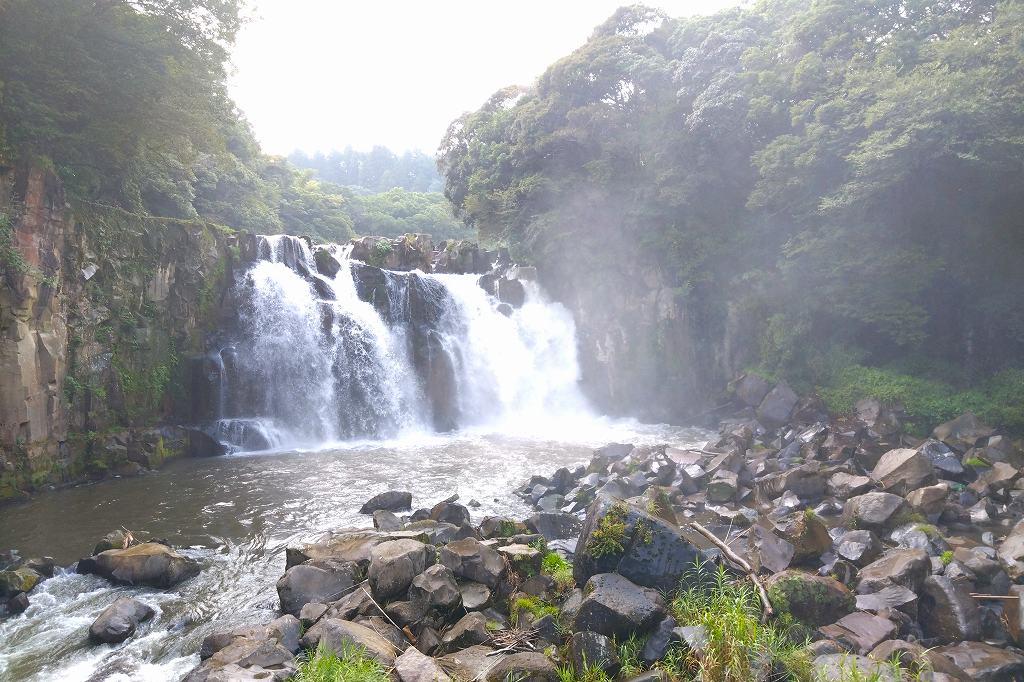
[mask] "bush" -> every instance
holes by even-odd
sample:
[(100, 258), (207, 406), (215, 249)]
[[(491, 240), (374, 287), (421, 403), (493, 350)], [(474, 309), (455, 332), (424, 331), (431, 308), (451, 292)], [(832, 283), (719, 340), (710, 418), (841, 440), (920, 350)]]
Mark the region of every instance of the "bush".
[(292, 682), (391, 682), (388, 673), (380, 663), (368, 657), (362, 648), (351, 645), (344, 645), (340, 655), (321, 645), (313, 656), (307, 655), (300, 663), (295, 675), (291, 678)]
[(564, 592), (570, 589), (574, 586), (573, 569), (572, 564), (567, 561), (555, 552), (549, 552), (543, 557), (542, 564), (542, 573), (549, 576), (555, 581), (556, 587), (560, 592)]

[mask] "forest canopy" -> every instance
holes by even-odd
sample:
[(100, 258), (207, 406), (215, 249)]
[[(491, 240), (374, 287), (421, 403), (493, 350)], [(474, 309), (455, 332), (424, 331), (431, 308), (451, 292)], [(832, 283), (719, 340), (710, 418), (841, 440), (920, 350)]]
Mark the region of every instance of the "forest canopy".
[[(462, 218), (488, 239), (508, 243), (521, 258), (576, 269), (613, 268), (624, 252), (660, 266), (709, 329), (722, 325), (727, 303), (759, 320), (757, 370), (809, 385), (840, 381), (850, 367), (881, 366), (893, 376), (934, 378), (953, 388), (971, 385), (1020, 362), (1024, 346), (1024, 8), (1020, 0), (766, 0), (706, 17), (673, 19), (643, 6), (624, 7), (595, 31), (586, 44), (551, 66), (533, 87), (502, 89), (480, 108), (453, 122), (439, 150), (446, 194)], [(1024, 396), (1024, 374), (1015, 379)]]

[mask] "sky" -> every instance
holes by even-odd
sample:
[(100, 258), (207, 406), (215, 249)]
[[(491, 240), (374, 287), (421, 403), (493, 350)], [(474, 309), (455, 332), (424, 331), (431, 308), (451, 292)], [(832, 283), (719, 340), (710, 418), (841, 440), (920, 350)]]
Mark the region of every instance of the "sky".
[[(380, 144), (399, 152), (416, 148), (433, 154), (450, 122), (466, 111), (477, 109), (492, 93), (507, 85), (532, 83), (548, 65), (584, 43), (593, 30), (627, 0), (248, 0), (249, 21), (240, 33), (232, 57), (231, 94), (252, 125), (265, 151), (282, 155), (298, 149), (310, 152), (343, 149), (347, 144), (363, 151)], [(674, 16), (709, 13), (737, 4), (739, 0), (647, 0), (646, 4)]]

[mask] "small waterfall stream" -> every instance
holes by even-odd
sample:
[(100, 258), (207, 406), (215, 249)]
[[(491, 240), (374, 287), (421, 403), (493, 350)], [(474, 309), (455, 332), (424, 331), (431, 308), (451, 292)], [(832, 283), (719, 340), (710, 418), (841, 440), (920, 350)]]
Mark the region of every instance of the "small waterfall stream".
[(314, 448), (348, 440), (392, 438), (413, 433), (515, 424), (590, 413), (579, 390), (574, 327), (570, 314), (560, 305), (547, 301), (537, 285), (526, 282), (526, 301), (520, 309), (500, 311), (498, 301), (477, 284), (478, 276), (385, 271), (350, 259), (340, 246), (321, 247), (338, 266), (332, 278), (321, 273), (308, 243), (301, 238), (281, 235), (261, 237), (258, 259), (240, 280), (239, 338), (211, 358), (218, 379), (212, 435), (238, 450)]

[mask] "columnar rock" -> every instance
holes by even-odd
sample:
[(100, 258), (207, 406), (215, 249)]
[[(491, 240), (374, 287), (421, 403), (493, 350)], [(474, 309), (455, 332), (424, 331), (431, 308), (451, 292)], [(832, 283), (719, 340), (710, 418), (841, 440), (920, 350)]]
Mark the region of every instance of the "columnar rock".
[(494, 549), (471, 538), (448, 543), (440, 551), (440, 563), (447, 567), (457, 576), (480, 583), (492, 588), (496, 586), (506, 570), (506, 563), (499, 553)]
[(871, 473), (872, 478), (878, 482), (885, 491), (904, 496), (909, 492), (918, 488), (935, 483), (936, 479), (930, 459), (918, 450), (904, 448), (887, 451), (881, 458)]
[(425, 570), (432, 560), (433, 549), (418, 541), (409, 539), (402, 539), (382, 543), (371, 550), (369, 569), (367, 575), (372, 591), (378, 600), (386, 600), (403, 593), (408, 589), (414, 578)]
[(595, 575), (589, 579), (584, 590), (585, 596), (573, 620), (573, 630), (578, 632), (585, 631), (595, 632), (609, 637), (622, 638), (645, 632), (655, 625), (665, 614), (665, 607), (657, 591), (636, 585), (621, 575), (611, 573)]

